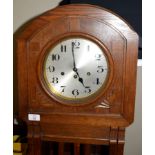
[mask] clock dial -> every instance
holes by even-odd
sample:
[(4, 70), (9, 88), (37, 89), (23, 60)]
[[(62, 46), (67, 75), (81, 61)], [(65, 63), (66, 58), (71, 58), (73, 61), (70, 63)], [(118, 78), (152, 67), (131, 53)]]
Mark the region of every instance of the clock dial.
[(99, 45), (92, 41), (87, 39), (82, 38), (78, 37), (80, 38), (70, 38), (62, 41), (58, 43), (53, 47), (50, 49), (45, 59), (44, 64), (44, 78), (47, 85), (50, 91), (53, 95), (62, 99), (77, 101), (83, 99), (90, 98), (88, 97), (95, 95), (102, 88), (103, 88), (105, 83), (107, 79), (109, 69), (108, 68), (108, 63), (105, 55), (103, 49), (101, 49)]

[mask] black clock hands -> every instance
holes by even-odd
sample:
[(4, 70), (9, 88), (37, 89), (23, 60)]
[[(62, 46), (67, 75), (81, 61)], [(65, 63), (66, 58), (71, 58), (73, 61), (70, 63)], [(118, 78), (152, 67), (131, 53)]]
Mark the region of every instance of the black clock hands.
[(78, 71), (76, 67), (75, 59), (74, 50), (74, 45), (75, 45), (73, 41), (72, 43), (72, 49), (73, 63), (73, 71), (77, 74), (79, 82), (82, 83), (83, 86), (85, 87), (85, 86), (83, 82), (83, 78), (80, 77)]
[(79, 82), (81, 82), (84, 87), (85, 87), (84, 83), (83, 82), (83, 78), (80, 77), (77, 71), (76, 72), (76, 73), (79, 78), (79, 80), (78, 78)]
[(74, 48), (74, 42), (72, 42), (72, 50), (73, 62), (73, 71), (77, 72), (77, 70), (76, 66), (75, 61)]

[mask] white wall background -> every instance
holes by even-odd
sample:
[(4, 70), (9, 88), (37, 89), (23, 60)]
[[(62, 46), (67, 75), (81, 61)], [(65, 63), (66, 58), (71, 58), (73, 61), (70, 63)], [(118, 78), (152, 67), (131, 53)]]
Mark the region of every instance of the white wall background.
[(14, 24), (13, 28), (14, 32), (23, 24), (27, 21), (36, 16), (48, 10), (57, 6), (62, 0), (13, 0), (13, 12)]
[(135, 116), (134, 123), (132, 125), (127, 128), (126, 133), (126, 138), (125, 151), (125, 155), (142, 155), (142, 66), (138, 66), (137, 69), (137, 82), (136, 99), (135, 112)]
[[(141, 120), (142, 110), (142, 91), (141, 93), (142, 87), (142, 77), (141, 79), (142, 73), (142, 67), (138, 67), (137, 76), (137, 90), (136, 99), (135, 116), (135, 120), (133, 124), (129, 127), (127, 128), (126, 133), (126, 142), (125, 146), (124, 155), (142, 155), (142, 144), (141, 146), (142, 138), (142, 130), (141, 126), (142, 118)], [(14, 8), (13, 15), (14, 18), (13, 29), (14, 32), (23, 24), (34, 17), (41, 14), (46, 11), (57, 6), (61, 0), (14, 0), (13, 3), (14, 6), (12, 7)]]

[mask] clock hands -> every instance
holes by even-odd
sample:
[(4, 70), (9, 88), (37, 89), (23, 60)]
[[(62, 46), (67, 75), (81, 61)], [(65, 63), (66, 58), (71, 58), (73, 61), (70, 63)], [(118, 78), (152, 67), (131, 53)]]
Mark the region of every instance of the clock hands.
[(73, 72), (74, 70), (76, 74), (77, 74), (79, 82), (82, 83), (82, 84), (85, 88), (85, 86), (83, 82), (83, 78), (80, 77), (78, 72), (76, 68), (73, 68)]
[(73, 41), (72, 44), (72, 49), (73, 63), (73, 71), (77, 74), (79, 82), (82, 83), (82, 84), (85, 88), (85, 86), (83, 82), (83, 78), (80, 77), (78, 71), (78, 69), (76, 67), (75, 58), (74, 49), (74, 45), (75, 45)]
[(72, 50), (73, 62), (73, 71), (75, 71), (76, 73), (77, 69), (76, 66), (75, 61), (74, 48), (74, 42), (72, 42)]

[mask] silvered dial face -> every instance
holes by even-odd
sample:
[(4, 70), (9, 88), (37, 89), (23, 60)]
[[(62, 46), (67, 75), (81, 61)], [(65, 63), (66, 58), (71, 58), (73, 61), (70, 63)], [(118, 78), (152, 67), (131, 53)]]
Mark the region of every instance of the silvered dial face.
[(107, 78), (108, 72), (108, 63), (103, 51), (102, 50), (98, 45), (90, 40), (82, 38), (71, 38), (62, 41), (55, 45), (49, 52), (45, 59), (44, 66), (44, 78), (49, 89), (52, 94), (57, 97), (61, 99), (77, 101), (80, 100), (86, 99), (95, 94), (102, 89), (104, 85)]

